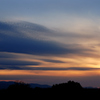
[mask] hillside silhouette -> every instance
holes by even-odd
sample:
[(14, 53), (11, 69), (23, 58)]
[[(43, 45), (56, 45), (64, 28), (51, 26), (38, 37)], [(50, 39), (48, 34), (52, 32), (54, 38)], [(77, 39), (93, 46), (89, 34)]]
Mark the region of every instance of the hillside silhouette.
[(68, 83), (64, 83), (58, 84), (53, 85), (52, 88), (59, 89), (60, 89), (67, 90), (65, 89), (71, 90), (78, 89), (82, 89), (82, 86), (77, 82), (72, 81), (68, 81)]
[(15, 98), (16, 99), (38, 99), (36, 100), (41, 99), (45, 99), (43, 100), (52, 99), (59, 99), (63, 100), (64, 99), (66, 100), (71, 99), (69, 100), (76, 99), (74, 100), (79, 99), (93, 99), (93, 98), (95, 99), (100, 97), (100, 89), (89, 89), (83, 88), (80, 84), (80, 83), (72, 81), (68, 81), (67, 83), (54, 84), (52, 87), (48, 88), (41, 88), (37, 87), (35, 88), (31, 88), (29, 84), (26, 84), (22, 82), (17, 83), (17, 82), (11, 85), (6, 89), (4, 89), (0, 90), (0, 97), (4, 99), (10, 99), (10, 100)]

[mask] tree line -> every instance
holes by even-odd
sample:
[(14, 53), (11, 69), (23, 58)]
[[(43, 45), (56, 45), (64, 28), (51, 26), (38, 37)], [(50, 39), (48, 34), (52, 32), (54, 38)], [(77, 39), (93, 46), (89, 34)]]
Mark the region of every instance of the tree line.
[(0, 90), (0, 97), (4, 99), (8, 98), (11, 99), (36, 99), (36, 100), (41, 99), (46, 99), (44, 100), (53, 99), (59, 99), (63, 100), (64, 99), (68, 100), (71, 99), (69, 100), (74, 99), (88, 99), (86, 98), (91, 99), (92, 97), (92, 99), (94, 98), (95, 99), (100, 97), (100, 89), (89, 89), (83, 88), (80, 84), (80, 83), (72, 81), (68, 81), (67, 83), (54, 84), (52, 87), (48, 88), (41, 88), (37, 87), (35, 88), (31, 88), (29, 84), (26, 84), (22, 82), (16, 82), (15, 84), (11, 85), (6, 89)]

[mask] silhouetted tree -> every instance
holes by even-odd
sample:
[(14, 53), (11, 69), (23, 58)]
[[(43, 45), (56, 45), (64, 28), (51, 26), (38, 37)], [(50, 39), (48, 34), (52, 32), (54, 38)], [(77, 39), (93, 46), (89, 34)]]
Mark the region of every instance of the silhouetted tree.
[(58, 84), (53, 85), (52, 88), (59, 89), (82, 89), (82, 86), (77, 82), (72, 81), (68, 81), (68, 83), (64, 83)]
[(22, 95), (20, 96), (27, 94), (28, 95), (30, 91), (31, 93), (31, 89), (29, 85), (22, 82), (19, 83), (15, 82), (15, 84), (9, 86), (7, 90), (8, 90), (8, 92), (14, 95)]
[(17, 90), (21, 89), (20, 90), (31, 88), (30, 87), (29, 85), (22, 82), (19, 83), (15, 82), (16, 83), (11, 85), (7, 88), (10, 89), (11, 90), (12, 89)]
[(47, 100), (48, 98), (50, 99), (54, 98), (52, 99), (62, 99), (60, 100), (67, 99), (65, 100), (70, 99), (70, 100), (75, 99), (79, 100), (84, 99), (89, 99), (89, 100), (94, 98), (94, 100), (97, 98), (95, 97), (99, 98), (100, 94), (100, 89), (92, 89), (86, 88), (88, 89), (82, 88), (82, 85), (81, 87), (80, 83), (72, 81), (68, 81), (67, 83), (62, 83), (53, 85), (52, 88), (37, 88), (39, 87), (32, 89), (32, 87), (31, 89), (29, 85), (22, 82), (15, 82), (15, 84), (9, 86), (7, 90), (0, 90), (0, 97), (3, 97), (4, 100), (7, 96), (7, 100), (9, 98), (11, 100), (12, 97), (12, 100), (15, 98), (16, 99), (31, 99), (33, 98), (37, 100), (40, 99)]

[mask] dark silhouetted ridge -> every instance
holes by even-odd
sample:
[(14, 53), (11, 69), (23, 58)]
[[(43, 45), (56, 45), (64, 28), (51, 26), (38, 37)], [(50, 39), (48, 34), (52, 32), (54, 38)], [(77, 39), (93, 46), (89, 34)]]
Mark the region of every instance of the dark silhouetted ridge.
[(68, 81), (68, 83), (64, 83), (58, 84), (53, 85), (52, 88), (57, 89), (65, 89), (63, 90), (70, 89), (82, 89), (82, 86), (77, 82), (72, 81)]
[(42, 99), (44, 100), (53, 99), (51, 100), (55, 99), (55, 100), (59, 99), (64, 100), (62, 99), (69, 100), (73, 100), (73, 99), (77, 100), (86, 99), (84, 100), (90, 99), (88, 100), (92, 99), (96, 100), (97, 99), (100, 97), (100, 89), (94, 88), (96, 89), (84, 88), (80, 85), (80, 83), (72, 81), (68, 81), (67, 83), (54, 84), (52, 87), (44, 88), (37, 87), (33, 88), (28, 84), (26, 84), (22, 82), (16, 83), (18, 82), (16, 82), (8, 87), (8, 88), (4, 90), (0, 90), (0, 97), (4, 99), (6, 99), (6, 98), (11, 100), (12, 99), (35, 99), (37, 100)]

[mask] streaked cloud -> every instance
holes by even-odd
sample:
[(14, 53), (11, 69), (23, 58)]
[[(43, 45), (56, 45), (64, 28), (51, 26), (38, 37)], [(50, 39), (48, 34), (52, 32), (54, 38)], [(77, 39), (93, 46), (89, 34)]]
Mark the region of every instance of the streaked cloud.
[[(51, 29), (48, 29), (42, 26), (36, 24), (28, 23), (28, 22), (23, 24), (23, 22), (17, 23), (13, 25), (8, 23), (7, 24), (2, 22), (0, 25), (1, 26), (0, 31), (0, 36), (1, 40), (0, 44), (1, 48), (0, 51), (7, 52), (24, 53), (28, 54), (41, 55), (52, 55), (67, 54), (72, 53), (72, 54), (76, 53), (74, 54), (80, 53), (84, 53), (84, 51), (91, 51), (91, 50), (84, 48), (78, 48), (78, 46), (76, 45), (72, 45), (72, 46), (65, 44), (63, 44), (59, 42), (59, 43), (51, 39), (53, 37), (51, 34), (51, 37), (49, 38), (50, 30)], [(43, 40), (41, 36), (42, 36), (46, 37), (43, 35), (46, 35), (49, 39), (48, 42), (47, 40)], [(52, 34), (51, 32), (52, 35), (53, 33), (53, 31), (51, 30)], [(54, 33), (55, 35), (55, 32)]]
[(58, 63), (65, 63), (65, 62), (58, 60), (46, 59), (40, 59), (47, 62)]
[[(10, 65), (3, 65), (5, 66), (0, 66), (0, 70), (5, 70), (3, 69), (8, 70), (38, 70), (42, 71), (40, 70), (47, 71), (64, 71), (71, 70), (75, 71), (75, 70), (79, 71), (83, 71), (96, 70), (100, 70), (100, 68), (93, 68), (85, 67), (87, 68), (83, 67), (72, 67), (64, 68), (50, 67), (28, 67), (24, 66), (12, 65), (14, 66)], [(38, 64), (33, 64), (36, 65)]]
[(3, 65), (1, 66), (6, 65), (13, 65), (11, 66), (16, 65), (39, 65), (41, 63), (37, 62), (35, 62), (31, 61), (33, 62), (29, 61), (22, 61), (16, 60), (10, 59), (12, 60), (6, 59), (0, 59), (0, 65)]

